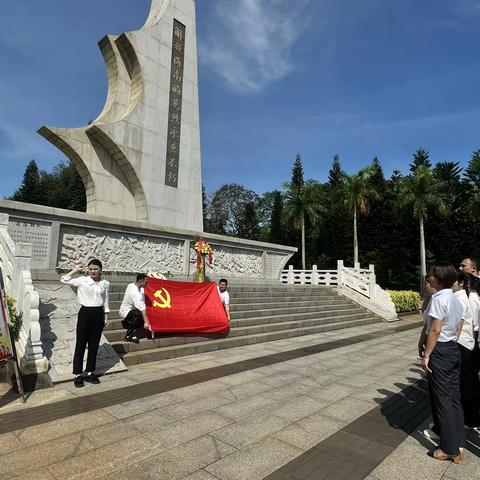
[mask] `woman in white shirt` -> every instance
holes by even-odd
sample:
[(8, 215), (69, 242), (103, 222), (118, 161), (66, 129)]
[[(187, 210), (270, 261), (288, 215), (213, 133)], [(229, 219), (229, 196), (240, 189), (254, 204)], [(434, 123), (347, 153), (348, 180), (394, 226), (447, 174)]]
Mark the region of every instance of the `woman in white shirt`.
[(461, 356), (457, 343), (457, 333), (461, 324), (463, 313), (462, 305), (453, 293), (452, 287), (457, 279), (457, 272), (450, 263), (439, 263), (431, 267), (429, 274), (430, 285), (438, 291), (432, 295), (426, 318), (426, 340), (422, 360), (422, 367), (428, 374), (429, 388), (432, 399), (433, 414), (440, 439), (439, 446), (431, 455), (437, 460), (448, 460), (458, 463), (463, 459), (465, 437), (463, 411), (461, 406), (459, 381), (461, 362)]
[[(78, 287), (77, 298), (81, 306), (78, 316), (76, 331), (77, 336), (73, 361), (74, 385), (78, 387), (84, 387), (84, 381), (95, 384), (101, 383), (99, 379), (95, 374), (96, 358), (101, 337), (104, 326), (108, 324), (109, 300), (108, 296), (109, 282), (101, 279), (102, 269), (102, 263), (96, 259), (92, 259), (88, 264), (89, 276), (72, 277), (77, 273), (84, 270), (84, 265), (79, 265), (60, 279), (62, 283)], [(83, 358), (88, 345), (88, 351), (86, 369), (83, 371)]]
[(474, 355), (473, 351), (475, 346), (473, 307), (470, 297), (473, 297), (474, 277), (470, 273), (459, 272), (458, 279), (452, 287), (455, 295), (459, 300), (462, 305), (463, 311), (463, 315), (462, 319), (463, 323), (457, 343), (462, 357), (462, 361), (460, 377), (460, 385), (461, 399), (465, 420), (465, 425), (472, 428), (480, 425), (478, 417), (478, 407), (476, 393), (475, 389), (478, 382), (478, 378), (474, 366)]

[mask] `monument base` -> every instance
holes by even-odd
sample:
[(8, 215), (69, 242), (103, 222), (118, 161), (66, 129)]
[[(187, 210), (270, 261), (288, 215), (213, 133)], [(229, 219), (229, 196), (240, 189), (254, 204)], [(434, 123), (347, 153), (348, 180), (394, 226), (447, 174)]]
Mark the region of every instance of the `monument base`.
[(0, 199), (0, 211), (9, 215), (8, 231), (14, 242), (27, 242), (32, 244), (33, 249), (31, 269), (48, 270), (70, 270), (74, 265), (87, 262), (94, 257), (103, 261), (104, 272), (128, 275), (140, 272), (159, 271), (171, 278), (194, 278), (196, 255), (193, 247), (199, 235), (204, 237), (212, 247), (214, 261), (212, 266), (207, 266), (206, 276), (215, 279), (221, 277), (241, 279), (258, 283), (264, 281), (277, 281), (286, 263), (297, 250), (296, 248), (189, 230), (184, 230), (142, 222), (103, 217), (84, 213)]

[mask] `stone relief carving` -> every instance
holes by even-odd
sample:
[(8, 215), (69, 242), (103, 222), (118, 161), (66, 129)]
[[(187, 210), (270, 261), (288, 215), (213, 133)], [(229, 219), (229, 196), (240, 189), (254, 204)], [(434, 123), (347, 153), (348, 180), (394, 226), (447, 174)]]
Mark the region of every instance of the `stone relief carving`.
[(266, 258), (266, 268), (265, 266), (266, 271), (269, 275), (268, 276), (275, 278), (279, 277), (282, 269), (288, 259), (288, 256), (284, 254), (280, 254), (268, 252)]
[[(262, 275), (262, 252), (253, 250), (244, 250), (210, 244), (213, 250), (213, 266), (207, 266), (207, 274), (228, 274), (236, 276), (259, 277)], [(196, 254), (192, 247), (190, 251), (190, 263), (196, 262)]]
[(152, 270), (183, 274), (184, 242), (170, 239), (103, 231), (93, 232), (80, 229), (69, 229), (62, 232), (58, 266), (62, 269), (70, 269), (74, 265), (88, 261), (92, 257), (99, 258), (102, 262), (106, 271), (134, 272)]

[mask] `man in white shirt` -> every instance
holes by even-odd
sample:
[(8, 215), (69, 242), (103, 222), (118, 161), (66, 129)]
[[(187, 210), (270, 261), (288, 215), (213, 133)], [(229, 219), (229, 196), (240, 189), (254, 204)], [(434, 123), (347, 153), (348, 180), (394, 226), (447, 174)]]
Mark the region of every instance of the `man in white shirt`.
[(229, 294), (227, 290), (228, 281), (225, 279), (220, 279), (218, 283), (217, 289), (228, 319), (230, 322), (229, 296)]
[(469, 273), (477, 277), (479, 276), (478, 273), (478, 269), (479, 265), (477, 259), (473, 257), (468, 257), (464, 259), (463, 259), (460, 264), (459, 269), (465, 273)]
[(136, 282), (130, 283), (127, 287), (119, 311), (123, 327), (127, 330), (125, 340), (130, 342), (139, 343), (139, 338), (136, 331), (141, 328), (150, 328), (149, 322), (146, 313), (146, 309), (144, 297), (144, 288), (147, 283), (147, 276), (144, 274), (138, 274), (136, 278)]

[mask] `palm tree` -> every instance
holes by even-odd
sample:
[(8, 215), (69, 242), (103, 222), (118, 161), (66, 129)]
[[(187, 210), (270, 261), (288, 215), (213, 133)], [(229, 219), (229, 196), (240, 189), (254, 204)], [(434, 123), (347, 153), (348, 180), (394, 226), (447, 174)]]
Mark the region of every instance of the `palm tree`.
[(358, 264), (358, 246), (357, 223), (357, 213), (364, 215), (368, 214), (369, 208), (369, 200), (378, 199), (378, 194), (370, 182), (370, 176), (374, 173), (371, 167), (367, 167), (352, 175), (345, 175), (341, 191), (346, 205), (353, 211), (354, 247), (354, 265)]
[(302, 268), (305, 271), (305, 222), (307, 217), (313, 223), (318, 218), (318, 213), (321, 208), (315, 195), (316, 182), (308, 181), (302, 185), (297, 185), (292, 182), (284, 184), (286, 188), (285, 211), (285, 217), (287, 221), (291, 221), (293, 226), (301, 231), (301, 246)]
[(428, 215), (429, 209), (434, 209), (443, 214), (447, 214), (447, 207), (441, 196), (443, 183), (435, 179), (429, 166), (422, 165), (417, 167), (413, 173), (402, 180), (399, 191), (400, 195), (399, 202), (402, 207), (410, 207), (414, 217), (419, 221), (420, 241), (421, 277), (420, 283), (423, 292), (423, 279), (426, 274), (426, 258), (424, 228), (424, 222)]

